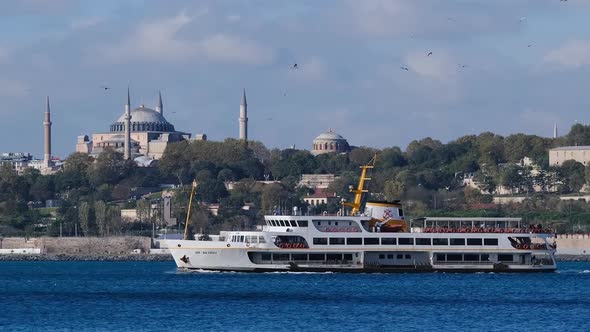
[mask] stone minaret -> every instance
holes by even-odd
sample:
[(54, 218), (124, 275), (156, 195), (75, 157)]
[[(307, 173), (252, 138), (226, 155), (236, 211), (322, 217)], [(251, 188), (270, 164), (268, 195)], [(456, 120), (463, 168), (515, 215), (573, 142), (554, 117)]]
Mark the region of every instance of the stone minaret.
[(242, 140), (247, 141), (248, 137), (247, 122), (248, 122), (247, 113), (247, 105), (245, 89), (244, 88), (242, 99), (240, 105), (239, 129), (239, 139)]
[(159, 92), (159, 96), (158, 103), (156, 107), (155, 111), (163, 115), (163, 104), (160, 90)]
[(555, 140), (558, 136), (558, 133), (557, 124), (556, 121), (554, 124), (553, 137)]
[(44, 129), (44, 161), (43, 163), (44, 167), (49, 168), (51, 165), (51, 126), (52, 124), (50, 116), (50, 105), (49, 98), (47, 95), (47, 99), (46, 110), (44, 116), (44, 123), (43, 121)]
[(124, 118), (125, 124), (124, 151), (124, 159), (126, 160), (131, 159), (131, 129), (130, 124), (131, 116), (130, 111), (131, 113), (130, 106), (130, 93), (129, 88), (128, 86), (128, 91), (127, 102), (125, 106), (125, 116)]

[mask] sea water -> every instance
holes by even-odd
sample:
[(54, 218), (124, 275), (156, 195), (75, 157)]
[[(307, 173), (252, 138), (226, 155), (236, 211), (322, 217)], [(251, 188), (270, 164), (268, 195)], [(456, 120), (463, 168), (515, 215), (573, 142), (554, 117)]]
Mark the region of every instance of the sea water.
[(526, 274), (485, 273), (473, 274), (446, 273), (396, 274), (290, 273), (206, 273), (178, 271), (172, 262), (0, 262), (0, 331), (417, 331), (445, 330), (462, 331), (590, 331), (590, 263), (560, 263), (556, 273)]

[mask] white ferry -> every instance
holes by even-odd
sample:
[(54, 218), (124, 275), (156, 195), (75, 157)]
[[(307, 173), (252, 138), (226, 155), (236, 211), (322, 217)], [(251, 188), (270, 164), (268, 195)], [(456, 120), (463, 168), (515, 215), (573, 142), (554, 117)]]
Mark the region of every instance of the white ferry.
[(364, 211), (360, 213), (361, 200), (367, 171), (372, 165), (361, 166), (362, 173), (354, 202), (343, 204), (352, 207), (351, 215), (313, 215), (265, 215), (265, 224), (256, 231), (235, 231), (221, 232), (217, 235), (195, 235), (195, 240), (187, 240), (187, 227), (184, 240), (164, 240), (179, 268), (187, 269), (258, 272), (275, 271), (402, 272), (428, 272), (437, 271), (460, 272), (548, 272), (557, 270), (554, 256), (556, 247), (554, 233), (537, 225), (522, 226), (520, 218), (424, 218), (406, 221), (400, 202), (366, 202)]

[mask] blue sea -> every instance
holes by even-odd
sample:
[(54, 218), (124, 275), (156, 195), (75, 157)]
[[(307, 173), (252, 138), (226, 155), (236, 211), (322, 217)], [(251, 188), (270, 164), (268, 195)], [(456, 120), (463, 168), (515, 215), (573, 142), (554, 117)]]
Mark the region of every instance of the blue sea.
[(442, 330), (467, 331), (590, 331), (590, 263), (560, 263), (558, 272), (545, 274), (455, 274), (451, 273), (399, 274), (281, 273), (260, 273), (178, 272), (172, 262), (0, 262), (0, 331), (421, 331)]

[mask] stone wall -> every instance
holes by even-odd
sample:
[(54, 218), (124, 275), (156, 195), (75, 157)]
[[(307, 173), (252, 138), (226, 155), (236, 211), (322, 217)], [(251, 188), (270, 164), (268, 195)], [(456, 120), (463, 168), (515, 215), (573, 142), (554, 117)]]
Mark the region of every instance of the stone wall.
[(557, 255), (590, 255), (590, 238), (589, 234), (559, 234), (556, 239), (557, 245)]
[(151, 239), (148, 237), (108, 237), (104, 238), (92, 237), (69, 237), (55, 238), (51, 237), (33, 238), (26, 239), (24, 238), (1, 238), (0, 243), (0, 249), (27, 248), (40, 248), (43, 253), (54, 255), (58, 254), (73, 255), (115, 255), (128, 254), (137, 249), (144, 253), (148, 253), (151, 246)]

